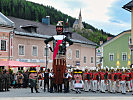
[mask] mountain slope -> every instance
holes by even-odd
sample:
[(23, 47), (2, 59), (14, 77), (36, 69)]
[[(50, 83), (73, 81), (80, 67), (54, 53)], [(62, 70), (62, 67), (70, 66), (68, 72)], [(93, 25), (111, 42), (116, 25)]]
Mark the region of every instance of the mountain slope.
[[(24, 0), (0, 0), (0, 13), (1, 11), (4, 15), (9, 16), (20, 18), (24, 19), (38, 21), (36, 22), (41, 22), (43, 17), (48, 16), (50, 16), (51, 24), (56, 25), (57, 21), (61, 20), (65, 22), (66, 22), (67, 18), (69, 19), (69, 25), (71, 28), (75, 20), (76, 19), (72, 17), (67, 15), (68, 14), (65, 14), (50, 6), (46, 6), (39, 4), (31, 2)], [(98, 29), (84, 22), (83, 23), (85, 28), (93, 31), (89, 32), (91, 31), (85, 31), (85, 34), (84, 31), (78, 32), (80, 34), (90, 40), (96, 43), (99, 43), (100, 40), (102, 37), (103, 41), (107, 41), (106, 40), (109, 35), (113, 36), (114, 35), (108, 34), (102, 30), (98, 30)], [(87, 38), (86, 36), (87, 34)], [(96, 37), (93, 37), (94, 36)]]

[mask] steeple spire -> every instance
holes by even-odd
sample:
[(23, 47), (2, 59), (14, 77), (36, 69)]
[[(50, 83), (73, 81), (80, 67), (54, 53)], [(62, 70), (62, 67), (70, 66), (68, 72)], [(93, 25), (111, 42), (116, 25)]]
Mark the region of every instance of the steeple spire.
[(82, 21), (81, 10), (80, 8), (79, 17), (79, 18), (75, 20), (74, 25), (73, 23), (73, 28), (76, 30), (80, 30), (84, 28), (83, 23), (82, 25)]
[(80, 8), (79, 18), (81, 15), (81, 10)]

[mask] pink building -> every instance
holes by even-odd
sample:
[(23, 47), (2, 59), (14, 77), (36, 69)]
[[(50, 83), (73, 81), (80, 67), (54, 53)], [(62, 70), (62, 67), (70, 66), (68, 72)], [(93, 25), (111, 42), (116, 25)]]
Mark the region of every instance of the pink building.
[[(12, 17), (8, 17), (8, 19), (15, 23), (15, 28), (13, 31), (13, 36), (11, 44), (13, 44), (12, 51), (12, 53), (10, 50), (10, 57), (8, 58), (18, 61), (33, 63), (34, 63), (41, 66), (41, 67), (45, 67), (46, 65), (46, 46), (44, 42), (44, 40), (54, 35), (56, 35), (56, 27), (53, 25), (47, 25), (44, 23), (37, 22), (21, 19)], [(73, 67), (77, 66), (82, 69), (83, 69), (86, 67), (94, 67), (96, 64), (96, 46), (98, 45), (88, 40), (80, 35), (76, 33), (72, 33), (72, 38), (70, 35), (70, 39), (75, 43), (73, 45), (67, 48), (66, 57), (68, 66), (73, 66)], [(50, 68), (52, 68), (52, 60), (53, 54), (49, 49), (47, 55), (49, 56), (47, 57), (48, 63), (47, 67)], [(52, 41), (51, 43), (51, 47), (53, 45)]]
[(10, 53), (9, 51), (13, 50), (12, 49), (13, 44), (11, 43), (12, 39), (13, 32), (14, 26), (14, 22), (13, 22), (1, 13), (0, 14), (0, 61), (8, 61), (6, 60), (10, 59), (11, 54)]

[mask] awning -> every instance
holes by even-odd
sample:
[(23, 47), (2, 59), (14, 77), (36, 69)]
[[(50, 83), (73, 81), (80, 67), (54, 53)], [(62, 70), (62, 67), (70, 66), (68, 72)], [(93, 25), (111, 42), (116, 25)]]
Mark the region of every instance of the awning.
[(0, 61), (0, 66), (4, 66), (15, 67), (40, 67), (40, 65), (37, 65), (35, 64), (22, 62), (10, 60), (11, 61)]

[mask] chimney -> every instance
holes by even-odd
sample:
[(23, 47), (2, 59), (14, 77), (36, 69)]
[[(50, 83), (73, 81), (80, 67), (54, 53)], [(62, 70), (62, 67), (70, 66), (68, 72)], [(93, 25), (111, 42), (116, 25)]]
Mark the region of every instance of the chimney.
[(101, 41), (100, 39), (100, 45), (104, 44), (103, 43), (102, 39)]
[(104, 44), (103, 43), (103, 37), (100, 37), (100, 45)]
[(111, 40), (113, 37), (107, 37), (107, 41)]
[(42, 23), (47, 24), (45, 25), (50, 25), (50, 16), (46, 16), (46, 18), (42, 18)]

